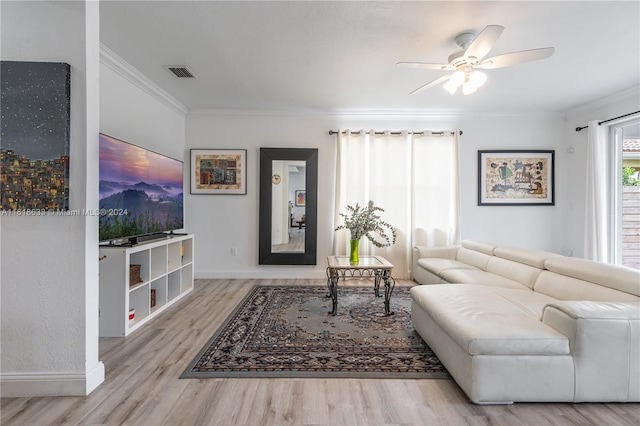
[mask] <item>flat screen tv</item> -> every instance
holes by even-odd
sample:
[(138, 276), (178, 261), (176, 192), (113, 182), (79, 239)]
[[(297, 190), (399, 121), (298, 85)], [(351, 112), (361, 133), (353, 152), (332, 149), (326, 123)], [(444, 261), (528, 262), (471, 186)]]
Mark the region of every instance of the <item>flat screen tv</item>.
[(183, 204), (183, 162), (101, 133), (99, 139), (99, 205), (100, 209), (99, 236), (100, 242), (118, 243), (122, 242), (135, 244), (140, 236), (146, 236), (178, 230), (184, 227)]

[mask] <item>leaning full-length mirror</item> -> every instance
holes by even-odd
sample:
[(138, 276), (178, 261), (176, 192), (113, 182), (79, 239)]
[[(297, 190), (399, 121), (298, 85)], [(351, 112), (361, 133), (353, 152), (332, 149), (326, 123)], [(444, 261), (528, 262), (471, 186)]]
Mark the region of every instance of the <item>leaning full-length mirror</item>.
[(294, 265), (316, 265), (317, 217), (317, 149), (279, 148), (260, 148), (260, 203), (259, 264)]

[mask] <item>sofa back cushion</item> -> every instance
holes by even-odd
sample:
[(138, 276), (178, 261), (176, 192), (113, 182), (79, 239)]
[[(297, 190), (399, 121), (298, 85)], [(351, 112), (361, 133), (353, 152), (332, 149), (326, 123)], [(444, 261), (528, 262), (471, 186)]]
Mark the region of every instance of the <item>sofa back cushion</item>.
[(631, 302), (640, 300), (638, 296), (586, 281), (548, 271), (542, 271), (537, 279), (533, 289), (535, 292), (542, 293), (560, 300), (572, 300), (579, 301), (584, 300), (610, 302)]
[(553, 253), (539, 250), (516, 247), (509, 247), (503, 246), (501, 247), (496, 247), (493, 254), (498, 257), (531, 266), (540, 269), (545, 269), (545, 263), (547, 259), (563, 256)]
[(572, 277), (622, 292), (637, 296), (640, 296), (640, 271), (629, 268), (577, 258), (570, 258), (560, 257), (549, 259), (545, 262), (545, 267), (550, 271), (559, 274)]
[(456, 260), (473, 266), (480, 269), (485, 270), (489, 261), (493, 256), (484, 253), (479, 251), (469, 249), (462, 246), (458, 251), (456, 255)]
[(627, 268), (575, 258), (558, 258), (546, 260), (545, 264), (548, 270), (541, 272), (534, 286), (534, 291), (554, 297), (561, 300), (585, 300), (609, 302), (631, 302), (640, 300), (640, 272)]
[(461, 244), (462, 247), (489, 255), (494, 255), (494, 250), (497, 246), (490, 243), (476, 241), (468, 240), (464, 240)]
[(538, 268), (514, 261), (494, 256), (488, 262), (486, 270), (494, 274), (510, 279), (528, 287), (528, 288), (533, 289), (535, 283), (542, 270), (543, 269)]

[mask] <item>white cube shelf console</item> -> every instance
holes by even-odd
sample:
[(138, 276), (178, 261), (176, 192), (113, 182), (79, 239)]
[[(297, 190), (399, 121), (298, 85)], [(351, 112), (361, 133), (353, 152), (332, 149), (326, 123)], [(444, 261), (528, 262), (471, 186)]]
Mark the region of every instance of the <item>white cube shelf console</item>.
[[(193, 235), (170, 235), (165, 238), (130, 247), (114, 246), (100, 246), (100, 277), (99, 281), (100, 303), (99, 333), (101, 337), (119, 337), (126, 336), (160, 313), (194, 289), (194, 270), (193, 265), (194, 239)], [(140, 265), (140, 283), (130, 283), (130, 265)], [(133, 309), (133, 319), (129, 318)]]

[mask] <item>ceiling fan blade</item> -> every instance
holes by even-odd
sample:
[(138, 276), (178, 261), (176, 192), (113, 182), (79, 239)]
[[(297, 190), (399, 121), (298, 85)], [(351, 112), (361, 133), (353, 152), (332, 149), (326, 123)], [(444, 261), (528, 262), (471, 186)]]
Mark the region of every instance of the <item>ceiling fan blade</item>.
[(544, 59), (553, 55), (555, 49), (551, 46), (546, 48), (542, 48), (522, 51), (509, 53), (489, 58), (481, 62), (476, 68), (491, 69), (506, 67), (522, 63)]
[(435, 64), (431, 63), (413, 62), (399, 62), (395, 65), (403, 67), (423, 69), (432, 70), (455, 70), (456, 68), (450, 65), (446, 64)]
[(449, 79), (451, 75), (449, 74), (450, 75), (445, 75), (438, 78), (416, 89), (409, 93), (409, 95), (415, 94), (422, 91), (426, 89), (434, 86), (440, 83)]
[(497, 25), (490, 25), (485, 27), (471, 43), (464, 53), (465, 58), (474, 57), (479, 61), (489, 52), (504, 30), (504, 27)]

